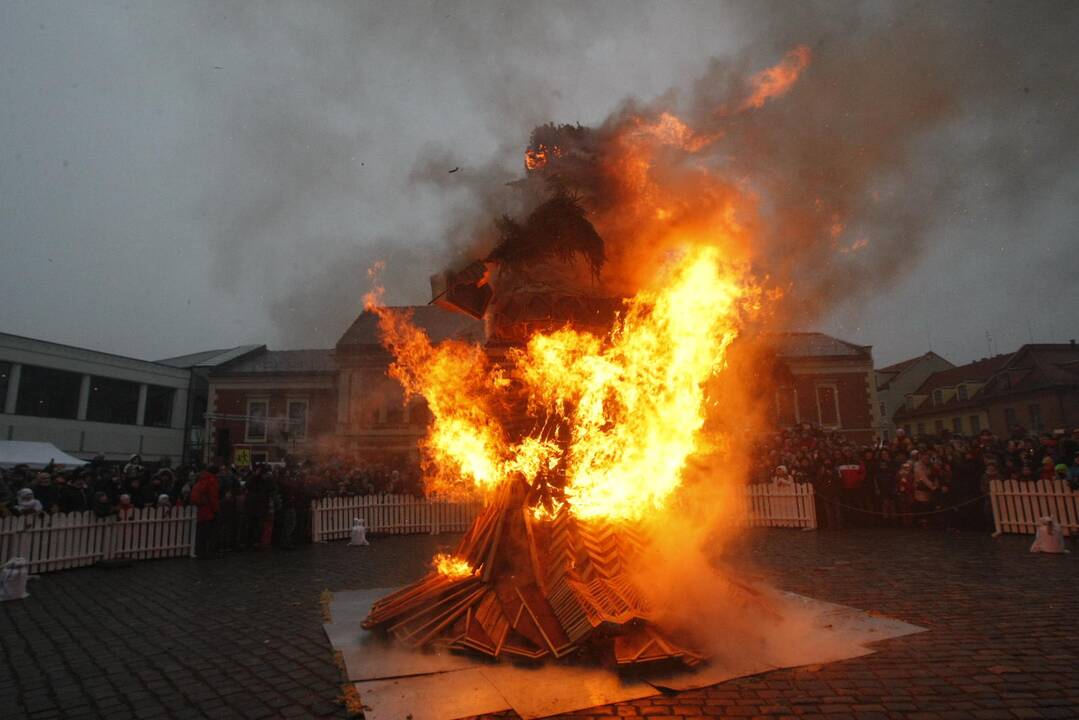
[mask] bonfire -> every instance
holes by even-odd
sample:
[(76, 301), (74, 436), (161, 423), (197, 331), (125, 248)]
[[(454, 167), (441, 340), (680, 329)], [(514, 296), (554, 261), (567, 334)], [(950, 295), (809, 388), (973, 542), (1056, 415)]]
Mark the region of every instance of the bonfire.
[[(530, 199), (525, 217), (496, 221), (497, 241), (468, 266), (432, 277), (435, 303), (486, 321), (487, 346), (450, 341), (435, 345), (403, 315), (382, 306), (378, 290), (368, 297), (367, 307), (378, 314), (384, 343), (395, 359), (390, 370), (409, 396), (423, 396), (434, 418), (422, 446), (427, 489), (438, 494), (479, 493), (487, 503), (454, 552), (437, 556), (427, 577), (376, 602), (363, 625), (412, 648), (439, 646), (501, 658), (534, 660), (587, 657), (624, 667), (652, 663), (699, 664), (706, 654), (691, 637), (661, 623), (640, 560), (650, 540), (639, 530), (643, 520), (670, 509), (686, 485), (687, 468), (718, 441), (706, 427), (711, 412), (736, 399), (714, 396), (708, 389), (726, 371), (730, 346), (772, 296), (753, 275), (746, 250), (752, 242), (754, 199), (735, 182), (708, 171), (701, 157), (716, 147), (721, 131), (696, 131), (670, 112), (627, 113), (601, 128), (546, 125), (536, 128), (524, 158), (526, 177), (515, 186)], [(809, 59), (802, 47), (754, 81), (744, 107), (756, 107), (785, 92)], [(754, 589), (730, 579), (751, 602)]]

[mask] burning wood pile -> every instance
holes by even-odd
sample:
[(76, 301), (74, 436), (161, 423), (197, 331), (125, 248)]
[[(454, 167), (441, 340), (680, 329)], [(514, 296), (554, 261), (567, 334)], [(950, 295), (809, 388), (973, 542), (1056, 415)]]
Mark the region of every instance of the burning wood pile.
[(436, 558), (436, 570), (422, 580), (377, 602), (364, 624), (365, 629), (385, 629), (396, 641), (417, 649), (440, 642), (452, 649), (474, 651), (488, 656), (535, 660), (591, 653), (621, 665), (671, 660), (695, 666), (704, 656), (671, 640), (652, 624), (649, 611), (628, 573), (630, 560), (639, 551), (643, 540), (626, 524), (576, 521), (566, 505), (552, 518), (540, 520), (525, 506), (528, 489), (524, 481), (504, 484), (464, 538), (453, 557)]

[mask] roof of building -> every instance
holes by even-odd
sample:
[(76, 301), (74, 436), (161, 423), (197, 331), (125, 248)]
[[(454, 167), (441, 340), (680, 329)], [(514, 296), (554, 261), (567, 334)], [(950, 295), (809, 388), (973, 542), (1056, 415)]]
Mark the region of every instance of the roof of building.
[(993, 393), (1018, 392), (1059, 385), (1073, 385), (1079, 383), (1079, 349), (1075, 344), (1048, 344), (1043, 343), (1025, 345), (1012, 355), (1000, 374), (1008, 374), (1007, 384), (995, 381), (990, 389)]
[(264, 345), (253, 344), (221, 349), (209, 350), (158, 360), (157, 363), (179, 368), (208, 367), (214, 367), (260, 349), (265, 349)]
[(769, 338), (775, 346), (779, 357), (866, 357), (871, 355), (871, 346), (862, 346), (853, 344), (819, 332), (785, 332), (772, 334)]
[[(912, 394), (930, 396), (934, 390), (953, 387), (965, 383), (986, 383), (996, 373), (1003, 368), (1013, 355), (1003, 354), (936, 372), (929, 376)], [(905, 405), (896, 412), (895, 417), (911, 417), (955, 410), (978, 404), (980, 400), (980, 394), (970, 394), (966, 400), (960, 400), (957, 393), (947, 401), (939, 405), (934, 405), (930, 402), (925, 403), (914, 409), (907, 408)]]
[(929, 351), (923, 354), (876, 370), (878, 378), (878, 390), (887, 390), (892, 382), (898, 378), (903, 372), (914, 367), (920, 362), (924, 360), (937, 359), (946, 363), (951, 367), (955, 366), (949, 361), (932, 351)]
[(174, 377), (182, 377), (177, 371), (183, 369), (158, 362), (140, 359), (129, 356), (35, 338), (0, 332), (0, 347), (6, 349), (19, 350), (86, 362), (98, 363), (131, 369), (155, 371)]
[[(396, 306), (387, 309), (397, 312), (409, 312), (412, 316), (412, 323), (425, 332), (432, 342), (438, 342), (448, 339), (456, 339), (480, 342), (484, 340), (484, 322), (463, 314), (450, 311), (434, 305), (423, 305), (419, 306)], [(355, 346), (381, 346), (381, 335), (378, 328), (378, 318), (374, 313), (364, 310), (341, 337), (337, 344), (339, 348)]]
[(931, 351), (922, 354), (891, 365), (879, 368), (877, 372), (886, 373), (893, 373), (898, 374), (915, 365), (920, 361), (932, 357), (943, 360), (944, 358)]
[(334, 373), (336, 369), (333, 350), (325, 349), (302, 349), (275, 351), (263, 350), (262, 352), (249, 354), (234, 361), (220, 366), (211, 372), (213, 376), (245, 374), (305, 374)]

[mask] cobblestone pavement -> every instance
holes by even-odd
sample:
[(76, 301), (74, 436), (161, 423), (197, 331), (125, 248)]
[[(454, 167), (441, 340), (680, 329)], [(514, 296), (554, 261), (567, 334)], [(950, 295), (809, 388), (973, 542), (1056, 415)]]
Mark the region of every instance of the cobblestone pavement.
[[(351, 548), (342, 543), (303, 547), (291, 552), (250, 552), (201, 561), (183, 559), (145, 562), (114, 569), (93, 568), (48, 574), (31, 585), (31, 599), (0, 605), (0, 718), (106, 717), (111, 718), (345, 717), (336, 701), (342, 681), (321, 628), (320, 594), (324, 590), (400, 585), (420, 575), (432, 551), (453, 545), (453, 535), (383, 538), (369, 548)], [(778, 671), (695, 691), (593, 709), (569, 717), (636, 717), (669, 718), (727, 717), (1011, 719), (1016, 718), (1079, 718), (1079, 557), (1031, 556), (1026, 550), (1031, 539), (910, 530), (855, 530), (837, 533), (758, 530), (743, 536), (727, 550), (728, 559), (769, 576), (779, 586), (811, 596), (882, 612), (929, 628), (930, 632), (884, 642), (875, 655), (817, 667)]]

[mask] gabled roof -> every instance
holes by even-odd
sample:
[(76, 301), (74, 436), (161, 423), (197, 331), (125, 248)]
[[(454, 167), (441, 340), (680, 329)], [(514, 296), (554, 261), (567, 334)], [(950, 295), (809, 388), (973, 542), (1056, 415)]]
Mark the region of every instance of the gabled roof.
[(921, 355), (913, 357), (895, 364), (884, 367), (878, 369), (878, 372), (885, 373), (891, 373), (898, 374), (917, 364), (919, 361), (933, 357), (942, 360), (948, 361), (931, 350)]
[(334, 358), (334, 351), (329, 349), (303, 349), (299, 350), (265, 351), (250, 354), (216, 368), (210, 373), (214, 376), (249, 374), (323, 374), (336, 372), (336, 364)]
[(772, 334), (766, 338), (765, 342), (774, 345), (777, 357), (869, 357), (871, 353), (871, 346), (862, 346), (853, 344), (819, 332), (785, 332)]
[(893, 381), (894, 381), (904, 372), (914, 367), (921, 361), (934, 359), (941, 360), (949, 366), (954, 368), (954, 364), (932, 351), (929, 351), (921, 355), (876, 370), (878, 383), (877, 390), (887, 390)]
[[(484, 342), (484, 323), (461, 313), (453, 312), (434, 305), (388, 307), (390, 311), (411, 313), (412, 323), (425, 332), (432, 342), (439, 342), (448, 339), (456, 339), (477, 342)], [(337, 348), (344, 349), (370, 347), (381, 347), (381, 337), (378, 327), (378, 317), (366, 309), (352, 324), (341, 337), (337, 344)]]
[(1010, 357), (1006, 365), (1001, 368), (1001, 375), (1007, 374), (1010, 378), (1007, 386), (995, 381), (989, 389), (993, 394), (1011, 393), (1061, 385), (1072, 385), (1079, 384), (1079, 347), (1073, 344), (1029, 344), (1023, 346)]
[[(965, 383), (985, 383), (1012, 358), (1012, 354), (1003, 354), (936, 372), (929, 376), (911, 395), (931, 396), (935, 390), (953, 387)], [(952, 396), (945, 402), (939, 405), (933, 405), (931, 398), (915, 409), (908, 408), (905, 404), (895, 414), (895, 419), (929, 415), (961, 409), (979, 404), (983, 396), (982, 391), (968, 396), (967, 400), (960, 400), (957, 394)]]
[(199, 367), (206, 368), (213, 368), (258, 350), (265, 350), (265, 345), (251, 344), (222, 349), (208, 350), (156, 361), (157, 363), (184, 369)]

